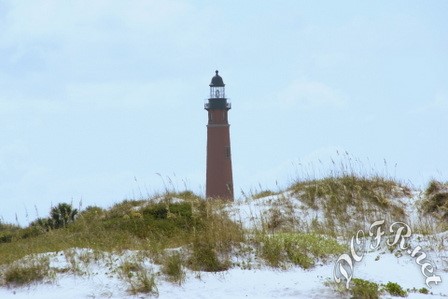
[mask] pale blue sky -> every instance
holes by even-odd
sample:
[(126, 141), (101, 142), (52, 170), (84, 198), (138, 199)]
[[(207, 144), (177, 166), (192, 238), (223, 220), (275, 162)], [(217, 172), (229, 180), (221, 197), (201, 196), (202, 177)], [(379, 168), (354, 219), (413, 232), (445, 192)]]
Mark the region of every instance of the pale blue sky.
[(14, 221), (16, 213), (21, 224), (47, 214), (51, 204), (72, 201), (76, 204), (108, 206), (125, 198), (139, 198), (170, 185), (168, 176), (179, 191), (186, 187), (203, 194), (205, 179), (206, 113), (202, 106), (209, 93), (208, 86), (216, 68), (220, 70), (233, 106), (230, 114), (235, 193), (262, 188), (286, 187), (296, 176), (309, 177), (324, 175), (332, 167), (330, 159), (345, 151), (360, 161), (352, 164), (361, 172), (372, 173), (371, 168), (417, 186), (425, 185), (430, 179), (448, 180), (448, 135), (448, 1), (221, 1), (137, 0), (115, 1), (32, 1), (0, 0), (0, 217), (9, 222)]

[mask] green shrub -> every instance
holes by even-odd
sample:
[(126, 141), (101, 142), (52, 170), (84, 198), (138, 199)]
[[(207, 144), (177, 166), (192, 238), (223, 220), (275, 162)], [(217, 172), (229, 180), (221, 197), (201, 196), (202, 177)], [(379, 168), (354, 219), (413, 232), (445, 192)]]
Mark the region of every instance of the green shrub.
[(428, 289), (423, 287), (424, 288), (421, 288), (417, 291), (420, 293), (424, 294), (428, 294), (429, 292), (429, 290)]
[(314, 234), (296, 233), (280, 233), (269, 236), (262, 236), (258, 238), (261, 243), (261, 257), (267, 261), (269, 265), (276, 267), (281, 266), (284, 262), (288, 261), (305, 269), (307, 269), (313, 266), (316, 259), (324, 259), (330, 256), (343, 253), (345, 248), (334, 239)]
[(193, 242), (191, 250), (191, 255), (189, 259), (189, 265), (192, 269), (196, 271), (217, 272), (226, 270), (230, 267), (230, 263), (227, 261), (221, 261), (218, 253), (217, 244), (205, 236), (197, 236)]
[(261, 252), (261, 256), (270, 266), (275, 267), (280, 267), (282, 263), (286, 260), (283, 243), (278, 239), (277, 238), (269, 237), (263, 237), (261, 241), (262, 243)]
[(379, 294), (378, 285), (377, 283), (367, 281), (362, 279), (355, 278), (351, 280), (352, 287), (351, 288), (351, 292), (354, 299), (375, 299), (379, 298)]
[(293, 264), (298, 265), (304, 269), (308, 269), (312, 267), (312, 265), (313, 267), (315, 262), (313, 258), (309, 257), (308, 255), (296, 250), (292, 247), (290, 247), (286, 246), (286, 251), (289, 259)]
[(185, 279), (186, 274), (183, 268), (183, 262), (182, 257), (180, 253), (175, 253), (167, 255), (163, 261), (161, 270), (168, 278), (168, 280), (174, 283), (181, 285)]
[(392, 295), (394, 296), (405, 297), (407, 296), (407, 292), (404, 290), (402, 288), (399, 284), (393, 282), (389, 282), (385, 285), (384, 289)]

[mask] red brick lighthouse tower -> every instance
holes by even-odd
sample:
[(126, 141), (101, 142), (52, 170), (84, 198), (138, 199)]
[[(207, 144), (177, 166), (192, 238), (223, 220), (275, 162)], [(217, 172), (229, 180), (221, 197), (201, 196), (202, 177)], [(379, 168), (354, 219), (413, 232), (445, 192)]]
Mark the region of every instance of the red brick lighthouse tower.
[(231, 153), (230, 138), (228, 118), (228, 111), (232, 108), (225, 95), (225, 85), (222, 78), (218, 74), (216, 70), (216, 75), (212, 78), (210, 86), (210, 97), (205, 104), (204, 107), (208, 112), (207, 141), (206, 198), (212, 198), (229, 200), (233, 201), (233, 183), (232, 174)]

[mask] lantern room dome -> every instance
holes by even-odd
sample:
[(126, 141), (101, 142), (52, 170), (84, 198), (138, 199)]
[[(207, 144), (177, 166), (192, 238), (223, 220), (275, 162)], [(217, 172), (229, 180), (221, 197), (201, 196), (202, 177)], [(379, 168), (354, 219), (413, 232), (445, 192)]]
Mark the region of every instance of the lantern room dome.
[(216, 75), (212, 78), (210, 85), (208, 86), (213, 87), (224, 87), (225, 85), (221, 76), (218, 75), (218, 70), (215, 71)]

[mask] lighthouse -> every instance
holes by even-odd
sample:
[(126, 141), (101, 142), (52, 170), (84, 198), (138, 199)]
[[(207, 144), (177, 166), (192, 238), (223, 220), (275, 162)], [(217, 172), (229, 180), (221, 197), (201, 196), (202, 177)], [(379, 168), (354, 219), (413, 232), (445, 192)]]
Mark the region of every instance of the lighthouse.
[(203, 107), (208, 113), (207, 136), (207, 151), (206, 174), (206, 198), (228, 200), (233, 201), (234, 197), (233, 192), (232, 163), (231, 164), (230, 126), (228, 120), (228, 112), (231, 108), (231, 104), (226, 97), (225, 92), (225, 83), (217, 70), (215, 76), (211, 79), (210, 88), (210, 96)]

